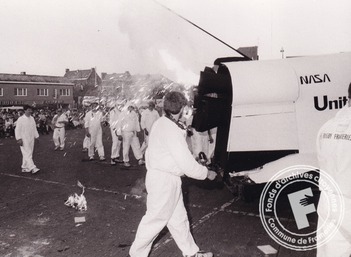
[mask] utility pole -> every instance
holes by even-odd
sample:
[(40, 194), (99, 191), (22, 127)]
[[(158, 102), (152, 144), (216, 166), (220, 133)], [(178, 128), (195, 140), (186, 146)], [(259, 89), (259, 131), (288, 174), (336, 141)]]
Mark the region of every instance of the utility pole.
[(280, 51), (282, 55), (282, 59), (284, 59), (284, 51), (283, 46)]

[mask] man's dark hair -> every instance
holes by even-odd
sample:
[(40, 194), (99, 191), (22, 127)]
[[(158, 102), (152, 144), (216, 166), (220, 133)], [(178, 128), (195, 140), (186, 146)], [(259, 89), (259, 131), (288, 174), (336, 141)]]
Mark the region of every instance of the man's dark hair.
[(351, 98), (351, 83), (349, 84), (348, 93), (348, 97)]
[(155, 103), (152, 101), (151, 100), (148, 104), (149, 107), (151, 107), (155, 108)]
[(23, 108), (24, 111), (28, 109), (33, 109), (33, 107), (29, 105), (24, 105)]
[(164, 110), (166, 114), (166, 115), (175, 114), (179, 113), (182, 108), (183, 107), (187, 104), (187, 100), (184, 95), (183, 93), (177, 91), (173, 91), (168, 93), (167, 93), (164, 98)]

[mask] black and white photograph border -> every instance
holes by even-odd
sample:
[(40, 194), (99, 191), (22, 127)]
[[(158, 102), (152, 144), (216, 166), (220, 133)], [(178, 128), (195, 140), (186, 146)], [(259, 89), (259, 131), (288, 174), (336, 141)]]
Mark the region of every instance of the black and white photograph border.
[[(200, 249), (219, 257), (249, 256), (302, 257), (316, 256), (319, 245), (328, 242), (343, 220), (344, 200), (324, 198), (327, 214), (339, 213), (336, 223), (328, 227), (328, 214), (323, 224), (319, 213), (321, 184), (314, 179), (321, 173), (337, 196), (343, 195), (326, 171), (320, 171), (316, 152), (316, 141), (319, 128), (348, 105), (351, 94), (347, 92), (351, 79), (351, 63), (350, 2), (346, 0), (335, 1), (237, 0), (219, 2), (206, 0), (75, 0), (11, 0), (0, 3), (0, 255), (8, 257), (105, 256), (127, 257), (146, 209), (147, 195), (145, 184), (148, 162), (144, 151), (142, 158), (136, 157), (133, 146), (128, 155), (128, 160), (124, 159), (122, 128), (109, 120), (111, 109), (126, 111), (131, 105), (140, 117), (151, 101), (162, 117), (163, 96), (170, 91), (182, 91), (189, 102), (183, 112), (182, 124), (189, 148), (198, 162), (217, 173), (215, 180), (196, 180), (182, 175), (182, 191), (191, 233)], [(149, 257), (175, 257), (183, 255), (168, 229), (164, 228), (153, 243)], [(101, 145), (88, 149), (92, 140), (83, 118), (95, 102), (102, 114), (101, 131)], [(30, 144), (20, 136), (16, 122), (30, 106), (38, 134)], [(140, 124), (135, 136), (145, 151), (149, 131)], [(278, 176), (297, 170), (301, 176), (290, 180)], [(67, 118), (63, 125), (57, 122), (57, 110), (63, 111)], [(116, 139), (122, 143), (118, 158), (112, 154)], [(289, 234), (287, 243), (275, 232), (278, 227)], [(323, 228), (328, 230), (325, 241), (319, 241)], [(340, 141), (347, 142), (349, 134), (342, 134)], [(30, 130), (28, 121), (22, 135)], [(297, 227), (305, 221), (305, 228)]]

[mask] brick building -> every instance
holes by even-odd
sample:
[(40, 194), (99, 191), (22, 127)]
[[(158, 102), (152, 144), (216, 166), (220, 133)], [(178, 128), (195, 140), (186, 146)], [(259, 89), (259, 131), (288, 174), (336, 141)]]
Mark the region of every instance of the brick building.
[(73, 98), (75, 103), (81, 106), (83, 99), (84, 96), (99, 96), (101, 82), (101, 78), (99, 76), (96, 72), (95, 68), (90, 68), (92, 69), (80, 70), (72, 70), (66, 69), (64, 76), (69, 81), (74, 84), (73, 93)]
[(36, 107), (52, 106), (53, 107), (65, 107), (72, 106), (74, 102), (73, 99), (73, 90), (74, 84), (65, 78), (57, 76), (27, 75), (24, 71), (20, 74), (6, 74), (0, 73), (0, 106), (11, 106), (30, 105)]

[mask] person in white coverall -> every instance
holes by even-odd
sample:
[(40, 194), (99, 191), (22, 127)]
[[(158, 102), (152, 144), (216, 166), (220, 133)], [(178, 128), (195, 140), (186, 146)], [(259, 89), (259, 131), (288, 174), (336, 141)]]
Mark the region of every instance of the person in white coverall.
[(34, 118), (31, 115), (33, 109), (29, 106), (24, 106), (25, 113), (19, 117), (16, 123), (15, 133), (15, 137), (20, 147), (22, 154), (22, 172), (30, 172), (34, 174), (39, 171), (39, 170), (34, 163), (32, 158), (33, 154), (35, 139), (39, 138), (39, 136)]
[(144, 110), (141, 115), (141, 119), (140, 124), (141, 127), (144, 132), (144, 141), (141, 147), (142, 154), (143, 153), (144, 153), (148, 145), (148, 142), (149, 134), (151, 130), (151, 128), (154, 122), (160, 117), (158, 112), (155, 109), (155, 103), (152, 101), (151, 100), (148, 104), (148, 109)]
[(121, 143), (121, 141), (119, 140), (117, 135), (118, 123), (120, 119), (121, 112), (118, 108), (118, 106), (116, 103), (115, 107), (110, 110), (109, 115), (109, 123), (111, 134), (112, 139), (111, 156), (111, 165), (115, 165), (117, 162), (121, 162), (119, 159), (120, 155)]
[(124, 166), (129, 167), (132, 165), (129, 162), (129, 151), (131, 147), (135, 157), (138, 161), (139, 166), (144, 164), (143, 156), (141, 151), (139, 138), (137, 136), (137, 132), (140, 132), (140, 125), (137, 113), (136, 113), (133, 105), (129, 105), (126, 110), (121, 113), (121, 117), (117, 127), (117, 134), (120, 140), (123, 140), (123, 158)]
[(147, 192), (147, 209), (145, 214), (139, 224), (135, 239), (130, 249), (129, 253), (131, 257), (148, 257), (153, 242), (164, 227), (167, 226), (178, 247), (184, 256), (209, 257), (214, 255), (209, 252), (200, 252), (199, 249), (192, 236), (186, 210), (184, 205), (181, 185), (182, 185), (181, 177), (185, 175), (192, 178), (202, 180), (208, 178), (213, 179), (216, 177), (216, 173), (199, 164), (194, 158), (189, 150), (185, 139), (186, 131), (178, 126), (178, 121), (182, 113), (187, 101), (183, 93), (179, 92), (169, 92), (164, 99), (164, 110), (166, 115), (161, 117), (154, 123), (149, 136), (149, 143), (146, 153), (146, 165), (147, 171), (145, 183)]
[[(336, 116), (324, 124), (319, 131), (317, 139), (317, 146), (318, 158), (320, 169), (330, 175), (336, 183), (340, 190), (344, 201), (345, 211), (343, 220), (335, 236), (334, 236), (323, 245), (319, 245), (317, 241), (317, 257), (347, 257), (351, 256), (351, 101), (351, 83), (348, 90), (349, 98), (349, 103), (336, 114)], [(318, 241), (318, 236), (326, 232), (322, 229), (333, 223), (329, 219), (325, 219), (331, 214), (331, 202), (327, 200), (333, 199), (328, 191), (321, 191), (321, 194), (318, 207), (318, 214), (319, 216), (318, 225), (317, 236)], [(335, 214), (340, 215), (340, 213)]]
[(94, 160), (94, 152), (95, 148), (97, 149), (100, 161), (104, 161), (105, 160), (104, 153), (104, 148), (102, 140), (102, 127), (101, 123), (103, 122), (103, 114), (99, 109), (99, 105), (97, 102), (93, 102), (92, 105), (92, 109), (86, 114), (85, 119), (85, 124), (86, 136), (91, 139), (90, 140), (88, 151), (89, 160)]
[[(85, 133), (85, 136), (83, 142), (83, 152), (88, 152), (89, 147), (90, 143), (90, 139)], [(87, 112), (88, 113), (91, 109), (91, 105), (89, 105), (91, 104), (87, 105), (87, 110), (84, 115), (83, 122), (83, 127), (85, 123), (85, 117)]]
[(57, 112), (52, 121), (53, 126), (54, 124), (53, 140), (55, 145), (55, 149), (53, 150), (57, 150), (60, 149), (61, 151), (64, 150), (65, 142), (65, 126), (68, 122), (68, 120), (67, 116), (63, 113), (62, 114), (62, 109), (58, 109)]

